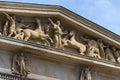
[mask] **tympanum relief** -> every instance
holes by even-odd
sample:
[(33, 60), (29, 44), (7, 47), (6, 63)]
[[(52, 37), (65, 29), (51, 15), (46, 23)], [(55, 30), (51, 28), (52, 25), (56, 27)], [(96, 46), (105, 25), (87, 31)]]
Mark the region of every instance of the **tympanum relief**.
[[(47, 23), (42, 22), (42, 19), (40, 17), (36, 17), (32, 18), (34, 21), (34, 23), (29, 24), (25, 24), (24, 19), (23, 17), (19, 22), (19, 25), (17, 19), (19, 17), (15, 17), (18, 15), (11, 15), (5, 12), (1, 13), (6, 17), (5, 21), (3, 25), (1, 35), (4, 35), (9, 37), (13, 37), (13, 38), (22, 40), (27, 41), (31, 40), (32, 41), (36, 41), (37, 43), (41, 43), (45, 45), (52, 46), (54, 46), (56, 48), (67, 49), (67, 47), (68, 47), (75, 50), (81, 54), (86, 55), (97, 58), (102, 59), (104, 59), (109, 60), (113, 62), (120, 62), (120, 50), (103, 42), (101, 39), (98, 39), (93, 37), (91, 38), (88, 34), (87, 36), (89, 37), (86, 37), (83, 35), (76, 34), (76, 30), (71, 29), (67, 30), (64, 25), (63, 27), (60, 20), (55, 20), (51, 18), (45, 18), (45, 19)], [(30, 24), (34, 24), (36, 26), (34, 26)], [(76, 36), (79, 36), (79, 40), (77, 39), (78, 37)], [(64, 30), (61, 28), (62, 26), (64, 29)], [(47, 26), (44, 26), (45, 25)]]

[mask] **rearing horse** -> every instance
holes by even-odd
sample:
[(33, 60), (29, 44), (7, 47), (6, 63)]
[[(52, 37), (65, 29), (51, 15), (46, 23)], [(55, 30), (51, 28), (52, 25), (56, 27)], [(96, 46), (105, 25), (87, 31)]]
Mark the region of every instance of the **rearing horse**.
[[(36, 23), (37, 21), (38, 28), (37, 28), (34, 30), (29, 29), (25, 29), (21, 30), (21, 33), (17, 34), (20, 35), (22, 33), (24, 36), (23, 40), (27, 41), (31, 38), (34, 39), (38, 39), (42, 41), (45, 45), (48, 44), (46, 45), (50, 45), (50, 43), (54, 43), (53, 42), (53, 41), (48, 34), (45, 34), (43, 30), (42, 32), (40, 21), (40, 19), (36, 18)], [(49, 40), (50, 42), (49, 44)], [(16, 35), (16, 36), (17, 36), (18, 35)], [(15, 36), (15, 38), (16, 38), (16, 37)]]

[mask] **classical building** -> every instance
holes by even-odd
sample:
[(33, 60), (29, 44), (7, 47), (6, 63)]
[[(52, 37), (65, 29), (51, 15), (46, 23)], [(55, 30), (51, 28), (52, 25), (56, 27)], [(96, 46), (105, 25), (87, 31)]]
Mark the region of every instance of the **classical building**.
[(82, 17), (60, 6), (41, 5), (35, 4), (15, 3), (7, 2), (0, 2), (0, 80), (120, 80), (120, 75), (119, 77), (120, 69), (120, 36), (119, 36), (108, 30)]

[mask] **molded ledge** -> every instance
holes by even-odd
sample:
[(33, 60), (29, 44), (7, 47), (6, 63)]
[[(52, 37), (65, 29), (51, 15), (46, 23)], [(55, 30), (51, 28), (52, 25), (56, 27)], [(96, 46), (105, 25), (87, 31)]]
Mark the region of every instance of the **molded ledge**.
[(17, 40), (17, 39), (1, 36), (0, 37), (0, 45), (1, 43), (0, 48), (2, 49), (11, 51), (16, 52), (20, 51), (21, 49), (24, 53), (24, 51), (33, 54), (31, 55), (36, 55), (46, 59), (52, 59), (50, 60), (60, 61), (64, 63), (65, 62), (66, 64), (66, 62), (70, 64), (83, 64), (99, 68), (104, 69), (115, 72), (118, 73), (116, 72), (120, 72), (120, 64), (115, 63), (110, 61), (102, 60), (104, 59), (99, 59), (84, 55), (79, 54), (79, 53), (67, 50), (64, 50), (52, 47), (53, 46), (47, 46), (40, 44), (34, 43), (36, 42), (27, 41)]

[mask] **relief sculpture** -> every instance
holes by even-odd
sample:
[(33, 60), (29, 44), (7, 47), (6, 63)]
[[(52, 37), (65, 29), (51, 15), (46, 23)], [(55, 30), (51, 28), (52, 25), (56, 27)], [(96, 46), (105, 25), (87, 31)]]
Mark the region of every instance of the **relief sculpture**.
[(3, 35), (7, 36), (8, 34), (8, 22), (7, 20), (5, 24), (4, 25), (3, 30), (2, 34), (3, 32)]
[(24, 36), (23, 29), (27, 29), (30, 25), (26, 25), (21, 22), (24, 22), (24, 20), (20, 20), (17, 26), (16, 27), (16, 31), (17, 35), (14, 36), (14, 38), (22, 40), (24, 40)]
[(113, 52), (116, 60), (119, 64), (120, 62), (120, 50), (115, 48), (116, 47), (112, 47)]
[[(31, 24), (31, 23), (25, 24), (24, 19), (23, 17), (19, 22), (19, 24), (17, 21), (19, 17), (16, 15), (11, 16), (11, 15), (5, 12), (3, 12), (4, 17), (6, 17), (6, 19), (3, 26), (2, 30), (2, 34), (0, 35), (3, 35), (26, 41), (32, 40), (33, 41), (40, 42), (38, 43), (43, 43), (44, 45), (53, 46), (56, 48), (60, 48), (66, 50), (64, 49), (68, 49), (68, 46), (71, 50), (73, 49), (80, 53), (81, 54), (86, 55), (97, 58), (102, 59), (111, 60), (109, 61), (116, 62), (120, 62), (120, 51), (117, 49), (111, 49), (111, 45), (110, 47), (109, 45), (104, 43), (101, 39), (93, 38), (95, 37), (89, 38), (80, 38), (84, 36), (85, 35), (81, 35), (78, 38), (79, 34), (76, 34), (76, 31), (71, 29), (68, 29), (68, 31), (65, 27), (65, 30), (61, 29), (62, 25), (60, 20), (55, 21), (55, 20), (51, 18), (47, 18), (45, 19), (47, 23), (49, 23), (50, 24), (43, 23), (41, 19), (37, 17), (36, 16), (33, 20), (34, 22), (32, 26)], [(46, 24), (46, 26), (42, 26), (45, 24)], [(36, 26), (35, 27), (35, 28), (32, 27)], [(65, 31), (67, 32), (64, 32)], [(86, 43), (83, 43), (84, 42)]]
[(12, 66), (11, 70), (12, 68), (12, 73), (18, 75), (26, 77), (28, 73), (29, 75), (30, 72), (28, 68), (28, 58), (23, 54), (25, 53), (19, 53), (15, 55), (14, 54), (12, 61)]
[(103, 43), (101, 39), (98, 39), (97, 42), (98, 42), (98, 46), (101, 58), (103, 58), (104, 60), (105, 56), (105, 50), (104, 50), (107, 46)]
[(93, 80), (92, 77), (91, 71), (89, 67), (85, 67), (87, 68), (83, 68), (80, 75), (80, 80)]
[(88, 47), (87, 51), (88, 55), (93, 57), (100, 58), (102, 58), (100, 56), (100, 52), (98, 47), (98, 43), (94, 40), (89, 40), (88, 43)]
[(116, 62), (111, 49), (110, 48), (106, 48), (105, 51), (105, 58), (106, 60), (110, 60), (114, 62)]
[[(12, 16), (14, 17), (9, 16), (7, 13), (3, 12), (4, 16), (5, 14), (8, 20), (10, 25), (9, 30), (9, 35), (7, 36), (11, 37), (12, 35), (16, 35), (17, 34), (15, 28), (16, 30), (15, 19), (15, 15)], [(7, 26), (7, 23), (6, 24)]]
[(62, 40), (63, 46), (66, 46), (77, 49), (79, 52), (79, 53), (84, 54), (84, 53), (86, 50), (86, 46), (83, 44), (79, 42), (75, 39), (75, 35), (74, 31), (71, 31), (68, 36), (69, 36), (69, 39), (65, 39), (65, 38)]
[[(31, 29), (23, 29), (23, 30), (22, 29), (20, 33), (16, 35), (15, 38), (18, 38), (21, 37), (21, 35), (23, 35), (23, 40), (28, 41), (31, 37), (32, 39), (38, 39), (38, 40), (41, 40), (45, 45), (50, 45), (49, 41), (52, 43), (53, 43), (52, 39), (50, 38), (51, 37), (43, 32), (41, 28), (40, 19), (38, 19), (36, 18), (36, 22), (38, 26), (35, 30), (31, 30)], [(48, 41), (48, 40), (50, 40)], [(20, 35), (20, 36), (19, 36)]]
[(55, 24), (49, 17), (48, 19), (51, 23), (53, 27), (53, 31), (54, 35), (53, 34), (54, 37), (53, 38), (54, 42), (54, 46), (57, 48), (61, 48), (61, 44), (62, 46), (61, 41), (61, 36), (63, 33), (61, 28), (60, 27), (61, 23), (60, 25), (60, 21), (57, 21)]

